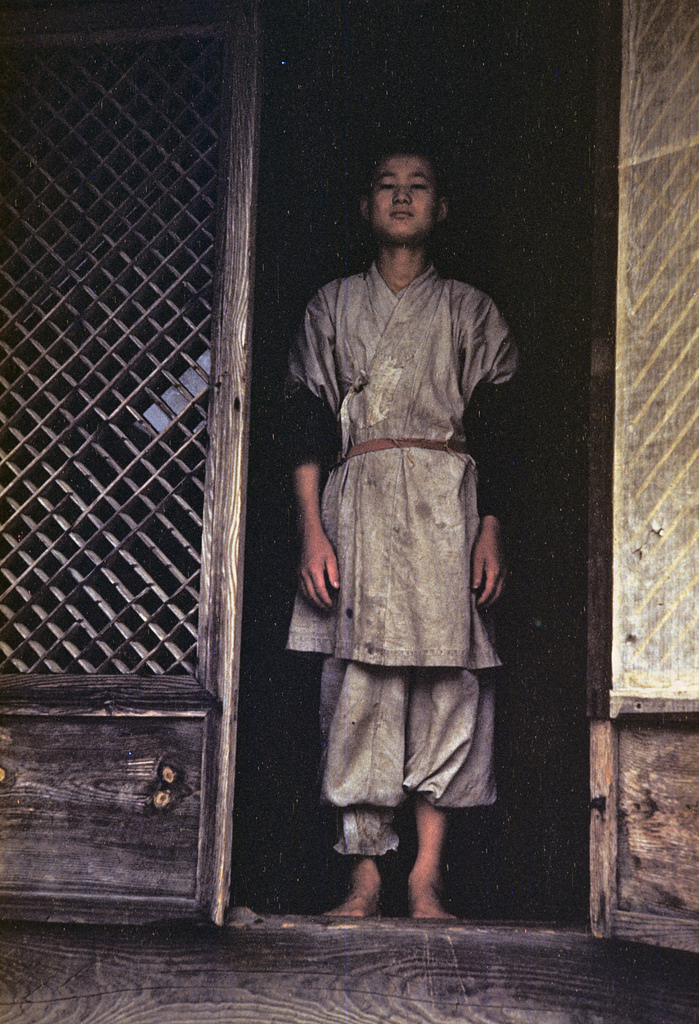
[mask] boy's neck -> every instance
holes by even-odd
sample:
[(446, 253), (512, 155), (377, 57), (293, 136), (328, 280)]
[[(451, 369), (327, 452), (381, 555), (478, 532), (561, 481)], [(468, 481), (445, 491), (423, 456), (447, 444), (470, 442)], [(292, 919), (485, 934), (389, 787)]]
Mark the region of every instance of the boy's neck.
[(408, 285), (426, 270), (429, 262), (426, 249), (420, 246), (416, 247), (398, 246), (394, 247), (380, 246), (376, 258), (376, 265), (379, 272), (391, 291), (396, 294)]

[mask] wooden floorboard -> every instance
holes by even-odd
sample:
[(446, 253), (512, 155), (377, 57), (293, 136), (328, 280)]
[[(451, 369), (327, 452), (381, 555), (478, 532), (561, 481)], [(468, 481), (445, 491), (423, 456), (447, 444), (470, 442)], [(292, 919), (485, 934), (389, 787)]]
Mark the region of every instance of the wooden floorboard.
[(594, 939), (583, 931), (535, 927), (420, 924), (391, 921), (349, 923), (301, 918), (258, 918), (250, 912), (222, 929), (187, 922), (153, 927), (2, 923), (0, 927), (0, 1023), (25, 1024), (239, 1024), (454, 1024), (697, 1024), (699, 1017), (699, 956)]

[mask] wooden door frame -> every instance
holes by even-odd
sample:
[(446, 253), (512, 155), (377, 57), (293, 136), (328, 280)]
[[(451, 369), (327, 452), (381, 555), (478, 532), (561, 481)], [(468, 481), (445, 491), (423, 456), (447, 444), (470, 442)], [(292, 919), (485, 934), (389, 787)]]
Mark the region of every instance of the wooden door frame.
[(599, 0), (596, 33), (597, 44), (594, 220), (593, 233), (592, 326), (590, 364), (590, 380), (588, 538), (587, 710), (590, 721), (590, 791), (591, 795), (590, 868), (590, 915), (594, 935), (610, 935), (610, 895), (615, 892), (615, 880), (610, 874), (616, 862), (616, 737), (609, 716), (609, 698), (612, 682), (612, 586), (614, 409), (618, 226), (618, 168), (621, 68), (622, 4), (619, 0)]
[(255, 260), (255, 223), (260, 107), (260, 31), (257, 0), (242, 0), (235, 5), (233, 23), (229, 29), (223, 81), (219, 202), (216, 231), (215, 286), (211, 344), (212, 354), (209, 407), (209, 444), (206, 474), (200, 600), (199, 662), (202, 682), (221, 702), (222, 710), (217, 743), (217, 775), (215, 796), (207, 784), (208, 798), (214, 800), (212, 855), (199, 858), (212, 870), (200, 880), (202, 896), (215, 923), (223, 924), (229, 897), (232, 848), (233, 805), (242, 610), (242, 593), (250, 400), (252, 308)]

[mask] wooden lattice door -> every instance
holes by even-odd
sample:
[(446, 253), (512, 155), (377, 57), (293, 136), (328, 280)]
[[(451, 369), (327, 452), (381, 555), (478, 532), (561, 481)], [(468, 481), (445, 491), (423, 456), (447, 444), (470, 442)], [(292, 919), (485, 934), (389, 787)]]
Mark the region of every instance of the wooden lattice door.
[(208, 912), (221, 921), (227, 899), (234, 739), (236, 633), (247, 393), (245, 387), (255, 154), (256, 61), (254, 4), (201, 6), (196, 24), (157, 25), (143, 26), (143, 7), (100, 8), (100, 31), (80, 34), (93, 8), (72, 5), (58, 32), (5, 41), (0, 82), (0, 361), (2, 471), (0, 645), (0, 893), (4, 913), (76, 918), (148, 917)]

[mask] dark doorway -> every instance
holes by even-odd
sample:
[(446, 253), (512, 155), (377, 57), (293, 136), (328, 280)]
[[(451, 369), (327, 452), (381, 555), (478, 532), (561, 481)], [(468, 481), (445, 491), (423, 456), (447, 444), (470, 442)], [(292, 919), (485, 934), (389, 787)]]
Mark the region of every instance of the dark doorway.
[(498, 803), (492, 808), (457, 816), (450, 840), (448, 881), (454, 911), (472, 918), (583, 920), (587, 912), (587, 732), (585, 716), (586, 436), (592, 242), (592, 144), (594, 121), (594, 1), (558, 4), (528, 0), (363, 2), (359, 0), (278, 0), (265, 6), (264, 85), (259, 192), (253, 393), (232, 899), (261, 911), (314, 914), (325, 907), (342, 879), (317, 802), (317, 665), (283, 652), (295, 581), (294, 535), (280, 416), (287, 344), (311, 294), (322, 282), (360, 268), (369, 258), (356, 211), (356, 158), (380, 133), (403, 127), (435, 135), (447, 156), (453, 182), (450, 221), (435, 259), (441, 273), (469, 281), (492, 295), (516, 332), (522, 350), (519, 485), (510, 546), (511, 577), (500, 615), (500, 648), (507, 665), (498, 684)]

